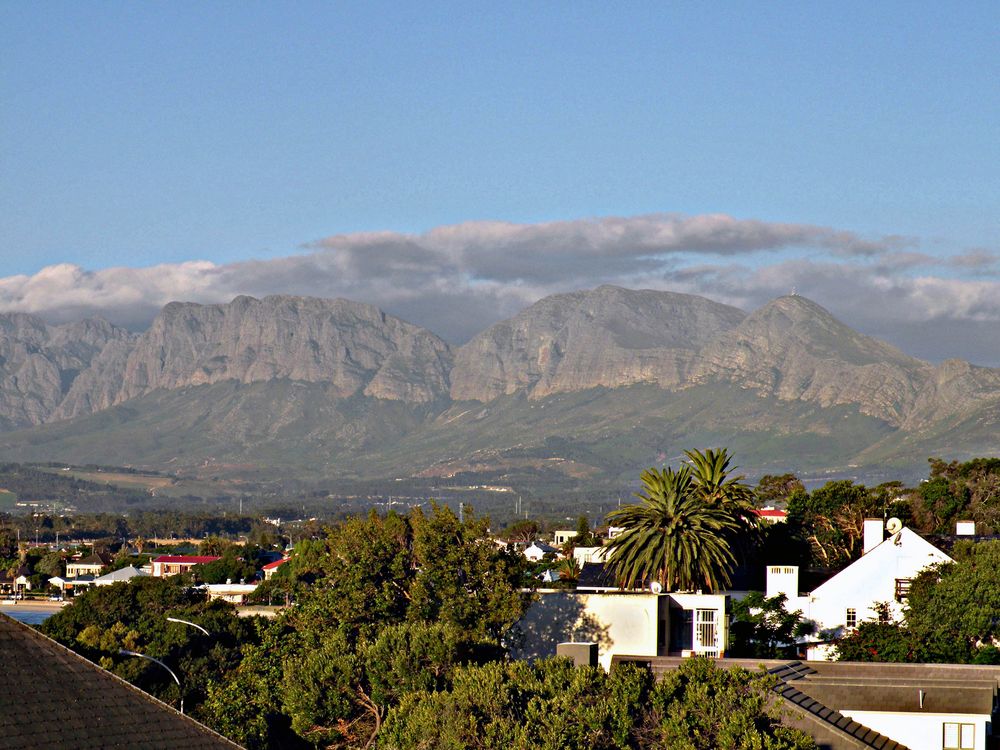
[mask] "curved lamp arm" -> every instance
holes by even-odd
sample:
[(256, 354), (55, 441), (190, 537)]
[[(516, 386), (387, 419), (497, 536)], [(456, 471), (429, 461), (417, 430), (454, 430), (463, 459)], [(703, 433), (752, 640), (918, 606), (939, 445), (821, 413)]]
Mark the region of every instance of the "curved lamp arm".
[[(153, 657), (136, 652), (120, 648), (119, 653), (121, 655), (142, 658), (153, 662), (164, 668), (172, 677), (178, 686), (179, 690), (181, 689), (181, 684), (177, 675), (165, 664), (161, 661)], [(180, 697), (180, 713), (183, 714), (183, 696)]]
[(166, 617), (166, 621), (173, 622), (183, 624), (190, 626), (197, 629), (206, 635), (211, 636), (211, 633), (201, 626), (189, 621), (178, 618), (170, 617)]

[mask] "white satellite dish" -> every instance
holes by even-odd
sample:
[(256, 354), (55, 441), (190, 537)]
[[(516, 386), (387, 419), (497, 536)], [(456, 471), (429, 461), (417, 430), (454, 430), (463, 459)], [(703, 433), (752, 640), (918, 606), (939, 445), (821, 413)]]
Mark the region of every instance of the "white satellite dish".
[(660, 594), (662, 591), (662, 585), (657, 581), (653, 581), (649, 586), (650, 591), (655, 594)]
[(903, 524), (900, 519), (895, 517), (890, 517), (886, 523), (886, 529), (889, 534), (894, 534), (898, 532), (903, 528)]

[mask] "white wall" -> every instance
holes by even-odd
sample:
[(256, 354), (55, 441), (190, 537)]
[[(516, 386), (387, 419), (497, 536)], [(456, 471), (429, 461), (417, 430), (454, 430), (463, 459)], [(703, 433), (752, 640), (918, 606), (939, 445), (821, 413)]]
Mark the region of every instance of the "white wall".
[(573, 551), (573, 557), (581, 567), (586, 563), (596, 563), (605, 562), (607, 555), (608, 549), (602, 546), (594, 547), (576, 547)]
[(943, 746), (943, 723), (948, 722), (970, 723), (975, 724), (975, 750), (986, 750), (986, 727), (990, 717), (985, 715), (924, 713), (901, 712), (897, 713), (854, 710), (842, 710), (841, 713), (913, 750), (940, 750)]
[[(728, 618), (726, 614), (726, 595), (697, 594), (670, 593), (668, 596), (671, 601), (685, 610), (695, 611), (699, 609), (710, 609), (715, 611), (715, 617), (717, 632), (716, 646), (718, 653), (714, 655), (720, 658), (725, 656), (725, 649), (728, 642)], [(711, 647), (711, 643), (706, 645)]]
[(515, 658), (532, 659), (555, 655), (557, 643), (566, 641), (598, 642), (599, 663), (608, 670), (613, 653), (654, 656), (658, 655), (659, 596), (651, 593), (615, 592), (601, 593), (583, 593), (556, 591), (539, 591), (539, 596), (518, 624), (525, 636), (523, 645), (511, 651)]
[(603, 592), (585, 593), (561, 590), (542, 590), (519, 623), (524, 639), (523, 644), (511, 650), (514, 658), (531, 659), (554, 655), (559, 641), (597, 642), (600, 664), (608, 670), (613, 654), (645, 656), (667, 655), (669, 646), (669, 608), (671, 602), (687, 610), (710, 609), (716, 611), (717, 647), (722, 657), (728, 639), (725, 595), (681, 594), (655, 594), (647, 592)]
[(801, 608), (805, 619), (815, 622), (820, 630), (842, 630), (846, 625), (846, 609), (856, 609), (858, 623), (877, 618), (876, 604), (882, 602), (889, 603), (891, 617), (898, 621), (902, 615), (902, 605), (895, 601), (896, 579), (912, 579), (922, 570), (932, 564), (951, 561), (949, 557), (909, 529), (905, 528), (887, 539), (808, 595), (801, 597), (789, 597), (786, 607), (790, 612)]

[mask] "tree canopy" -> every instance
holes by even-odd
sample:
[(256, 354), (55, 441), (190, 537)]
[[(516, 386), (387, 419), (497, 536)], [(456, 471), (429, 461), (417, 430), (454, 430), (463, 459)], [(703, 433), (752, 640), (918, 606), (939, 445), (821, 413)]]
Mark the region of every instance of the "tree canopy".
[(729, 475), (730, 458), (725, 450), (717, 451), (688, 451), (689, 465), (683, 465), (676, 471), (670, 468), (645, 470), (641, 476), (644, 491), (636, 494), (641, 502), (620, 508), (608, 515), (612, 524), (623, 527), (624, 531), (609, 543), (608, 564), (621, 587), (634, 587), (646, 581), (657, 581), (667, 590), (718, 589), (728, 585), (736, 560), (731, 548), (738, 532), (756, 528), (752, 490), (735, 477)]

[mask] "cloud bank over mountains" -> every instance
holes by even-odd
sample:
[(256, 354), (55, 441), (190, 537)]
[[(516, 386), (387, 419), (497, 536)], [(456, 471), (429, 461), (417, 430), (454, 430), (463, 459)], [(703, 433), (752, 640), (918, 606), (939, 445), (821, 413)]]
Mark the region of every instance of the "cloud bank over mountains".
[(921, 251), (919, 241), (897, 235), (869, 237), (837, 228), (741, 219), (720, 215), (659, 214), (526, 224), (482, 221), (439, 227), (421, 234), (386, 232), (342, 234), (311, 242), (294, 256), (220, 264), (199, 260), (139, 268), (119, 267), (88, 271), (71, 264), (50, 265), (34, 274), (0, 278), (0, 311), (25, 311), (55, 322), (97, 316), (139, 330), (169, 301), (225, 302), (238, 295), (290, 294), (347, 298), (370, 303), (427, 328), (458, 343), (494, 322), (514, 314), (545, 295), (611, 283), (632, 288), (666, 289), (701, 295), (748, 310), (793, 290), (822, 304), (848, 324), (889, 341), (916, 356), (934, 360), (957, 356), (981, 364), (1000, 365), (1000, 254), (987, 248), (972, 248), (946, 258)]

